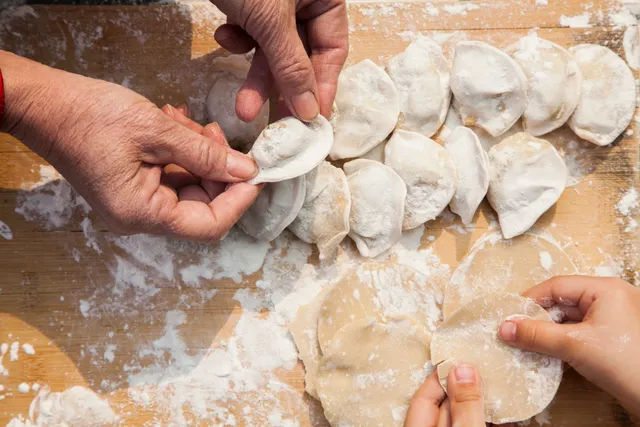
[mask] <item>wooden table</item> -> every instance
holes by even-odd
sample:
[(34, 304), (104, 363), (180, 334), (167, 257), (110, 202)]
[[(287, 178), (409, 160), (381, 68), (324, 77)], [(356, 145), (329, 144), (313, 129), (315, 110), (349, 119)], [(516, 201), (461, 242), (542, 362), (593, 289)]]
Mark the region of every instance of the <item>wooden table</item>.
[[(0, 342), (32, 342), (37, 354), (3, 362), (11, 374), (0, 378), (6, 397), (0, 401), (0, 424), (19, 414), (26, 414), (35, 393), (22, 394), (17, 391), (19, 382), (40, 383), (58, 392), (79, 384), (109, 398), (112, 407), (120, 414), (122, 425), (141, 425), (145, 422), (169, 425), (176, 422), (166, 416), (161, 405), (135, 403), (127, 389), (127, 365), (135, 356), (136, 343), (151, 342), (164, 334), (166, 312), (178, 308), (187, 314), (188, 323), (179, 329), (190, 354), (200, 356), (214, 342), (229, 336), (242, 310), (232, 298), (238, 288), (252, 286), (261, 273), (249, 276), (242, 285), (228, 279), (208, 282), (206, 286), (219, 290), (216, 296), (202, 304), (185, 304), (184, 295), (198, 297), (178, 280), (160, 282), (161, 293), (154, 297), (154, 310), (123, 314), (106, 310), (99, 316), (82, 316), (80, 302), (89, 298), (105, 283), (113, 283), (113, 258), (123, 253), (111, 244), (104, 226), (91, 215), (104, 254), (88, 249), (77, 214), (63, 227), (47, 230), (38, 222), (28, 222), (14, 211), (21, 190), (40, 179), (38, 166), (46, 163), (8, 135), (0, 135), (0, 218), (12, 229), (14, 240), (0, 240)], [(207, 6), (195, 4), (136, 7), (50, 6), (21, 7), (0, 12), (0, 47), (56, 67), (129, 86), (160, 105), (188, 103), (197, 119), (204, 120), (203, 99), (207, 92), (215, 58), (224, 54), (211, 36), (223, 18)], [(618, 2), (598, 0), (586, 2), (575, 0), (545, 2), (498, 0), (480, 2), (445, 0), (426, 3), (354, 3), (349, 5), (351, 42), (350, 64), (367, 57), (381, 64), (405, 47), (418, 32), (436, 36), (449, 52), (454, 42), (464, 38), (482, 40), (504, 47), (536, 28), (537, 34), (567, 47), (582, 43), (604, 44), (622, 56), (622, 27), (613, 27), (610, 17)], [(637, 184), (638, 129), (609, 147), (588, 147), (581, 161), (592, 169), (576, 187), (567, 189), (558, 204), (540, 219), (538, 227), (550, 230), (581, 253), (586, 273), (615, 259), (620, 265), (623, 277), (633, 282), (637, 264), (637, 233), (625, 233), (614, 206), (626, 190)], [(634, 424), (626, 413), (613, 399), (571, 371), (567, 375), (550, 412), (553, 426), (628, 426)], [(474, 230), (465, 235), (441, 220), (429, 224), (421, 241), (454, 269), (475, 241), (487, 231), (492, 209), (483, 205)], [(324, 425), (317, 405), (309, 398), (298, 410), (300, 422), (305, 425)], [(575, 16), (586, 12), (590, 14), (590, 28), (561, 28), (560, 16)], [(301, 365), (282, 373), (281, 378), (301, 393), (303, 389), (303, 371)], [(558, 147), (566, 147), (573, 135), (565, 129), (549, 137)], [(101, 356), (109, 342), (117, 346), (117, 358), (111, 363)], [(203, 420), (187, 411), (187, 417), (194, 425), (211, 425)], [(241, 425), (240, 405), (231, 406)]]

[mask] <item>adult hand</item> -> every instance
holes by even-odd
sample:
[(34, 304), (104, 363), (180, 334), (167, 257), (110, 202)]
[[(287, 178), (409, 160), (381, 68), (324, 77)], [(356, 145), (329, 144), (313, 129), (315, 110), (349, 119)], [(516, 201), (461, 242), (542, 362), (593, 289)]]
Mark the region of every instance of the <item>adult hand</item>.
[(504, 322), (500, 328), (500, 334), (505, 343), (521, 348), (557, 357), (565, 361), (583, 376), (618, 399), (625, 408), (636, 415), (640, 414), (640, 366), (637, 359), (640, 352), (640, 290), (620, 279), (577, 276), (563, 276), (550, 279), (528, 290), (524, 295), (533, 299), (546, 308), (559, 307), (570, 324), (557, 324), (526, 319), (515, 319)]
[(438, 380), (437, 371), (430, 375), (414, 396), (410, 404), (404, 427), (447, 427), (454, 426), (477, 427), (485, 427), (483, 398), (480, 377), (473, 367), (466, 365), (461, 365), (450, 371), (447, 379), (448, 397), (445, 401), (446, 396)]
[[(250, 158), (227, 147), (221, 132), (194, 129), (168, 116), (145, 98), (121, 86), (53, 69), (5, 52), (0, 52), (0, 67), (4, 76), (7, 111), (2, 127), (50, 162), (87, 201), (113, 231), (123, 234), (144, 232), (170, 235), (181, 238), (209, 241), (221, 238), (258, 196), (259, 187), (242, 182), (257, 174), (256, 164)], [(192, 188), (180, 191), (170, 185), (165, 168), (168, 164), (203, 180), (200, 187), (206, 195)], [(226, 183), (236, 183), (227, 189)]]
[(267, 101), (272, 86), (275, 82), (289, 110), (302, 120), (311, 120), (320, 113), (326, 117), (330, 116), (339, 74), (348, 54), (348, 24), (345, 0), (212, 0), (227, 16), (228, 22), (217, 29), (215, 39), (223, 47), (233, 53), (245, 53), (256, 47), (255, 55), (247, 79), (236, 98), (236, 113), (243, 121), (251, 121), (256, 117), (261, 107)]

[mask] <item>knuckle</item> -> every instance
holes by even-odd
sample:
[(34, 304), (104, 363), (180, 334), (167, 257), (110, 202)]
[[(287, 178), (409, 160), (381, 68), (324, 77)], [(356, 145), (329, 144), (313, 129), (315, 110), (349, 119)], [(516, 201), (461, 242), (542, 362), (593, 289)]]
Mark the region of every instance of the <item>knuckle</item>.
[(518, 326), (516, 330), (517, 340), (528, 348), (534, 348), (538, 341), (538, 332), (536, 323), (530, 324), (526, 322), (521, 322)]
[(213, 142), (206, 140), (207, 139), (194, 142), (196, 149), (196, 154), (205, 169), (214, 172), (222, 172), (226, 170), (227, 154), (226, 150), (220, 146), (216, 146)]
[(313, 77), (312, 71), (304, 61), (298, 60), (297, 61), (293, 55), (287, 55), (282, 58), (290, 58), (287, 62), (284, 61), (276, 66), (276, 72), (280, 79), (284, 84), (298, 86), (308, 84)]
[(483, 396), (479, 386), (475, 383), (458, 383), (456, 387), (456, 391), (453, 397), (456, 403), (476, 402), (481, 400)]

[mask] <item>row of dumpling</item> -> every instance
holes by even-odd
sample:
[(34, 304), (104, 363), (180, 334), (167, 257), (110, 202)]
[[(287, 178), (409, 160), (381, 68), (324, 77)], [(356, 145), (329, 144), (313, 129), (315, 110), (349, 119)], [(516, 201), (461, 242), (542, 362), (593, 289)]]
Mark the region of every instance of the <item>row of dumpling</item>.
[[(536, 37), (524, 37), (511, 51), (523, 67), (502, 51), (482, 42), (465, 42), (457, 44), (452, 74), (438, 44), (422, 37), (389, 62), (386, 72), (368, 59), (346, 69), (341, 73), (336, 101), (337, 113), (332, 119), (334, 130), (323, 117), (308, 125), (290, 117), (274, 123), (262, 132), (250, 152), (262, 170), (254, 182), (269, 182), (254, 205), (239, 222), (240, 227), (257, 239), (272, 240), (288, 226), (302, 240), (319, 245), (321, 257), (332, 252), (347, 234), (353, 238), (363, 256), (377, 256), (397, 242), (403, 229), (410, 229), (435, 218), (448, 205), (468, 224), (487, 191), (490, 203), (498, 213), (503, 234), (507, 239), (523, 233), (559, 198), (565, 186), (567, 175), (566, 165), (552, 145), (530, 135), (546, 133), (562, 125), (571, 116), (573, 130), (587, 130), (593, 141), (610, 143), (627, 127), (635, 105), (635, 86), (631, 74), (630, 83), (634, 89), (611, 96), (602, 87), (627, 89), (630, 71), (618, 56), (602, 46), (586, 45), (573, 48), (578, 63), (561, 47)], [(478, 127), (493, 136), (503, 135), (523, 115), (523, 126), (529, 133), (518, 134), (493, 147), (487, 157), (474, 131), (464, 127), (447, 130), (445, 149), (429, 138), (442, 126), (449, 109), (452, 88), (455, 104), (448, 116), (459, 114), (461, 123)], [(328, 153), (332, 159), (362, 158), (345, 163), (343, 171), (324, 161)], [(596, 98), (609, 106), (607, 111), (594, 112)], [(631, 115), (622, 118), (622, 104), (631, 104)]]

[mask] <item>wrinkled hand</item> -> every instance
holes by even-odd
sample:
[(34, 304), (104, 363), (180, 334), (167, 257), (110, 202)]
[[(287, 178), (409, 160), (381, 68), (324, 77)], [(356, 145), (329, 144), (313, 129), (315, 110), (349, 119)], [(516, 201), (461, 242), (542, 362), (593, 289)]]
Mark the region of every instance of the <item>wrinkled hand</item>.
[(454, 426), (477, 427), (485, 427), (483, 397), (480, 377), (473, 367), (466, 365), (461, 365), (450, 371), (447, 380), (448, 398), (441, 386), (436, 372), (430, 375), (414, 396), (411, 402), (404, 425), (406, 427), (449, 427)]
[[(87, 201), (113, 231), (123, 234), (145, 232), (203, 241), (216, 240), (223, 236), (257, 197), (259, 187), (242, 182), (254, 176), (257, 171), (254, 161), (227, 146), (221, 131), (215, 127), (202, 128), (182, 115), (171, 118), (145, 98), (121, 86), (60, 71), (2, 52), (0, 60), (6, 87), (7, 113), (3, 127), (51, 163)], [(179, 188), (171, 183), (176, 173), (199, 178), (196, 185)], [(226, 183), (238, 183), (228, 187)]]
[(215, 36), (217, 42), (232, 53), (245, 53), (256, 47), (255, 55), (245, 84), (238, 93), (236, 100), (236, 110), (238, 117), (245, 121), (252, 121), (268, 98), (272, 87), (275, 82), (289, 110), (303, 120), (312, 120), (319, 113), (329, 118), (336, 91), (338, 77), (348, 53), (348, 24), (345, 0), (212, 0), (227, 16), (228, 22), (217, 29)]
[(524, 295), (534, 299), (545, 308), (556, 307), (561, 309), (568, 324), (557, 324), (526, 319), (515, 319), (502, 323), (499, 334), (507, 344), (557, 357), (565, 361), (586, 378), (618, 399), (625, 408), (636, 415), (640, 414), (640, 365), (637, 358), (640, 353), (640, 290), (620, 279), (577, 276), (563, 276), (550, 279), (528, 290)]

